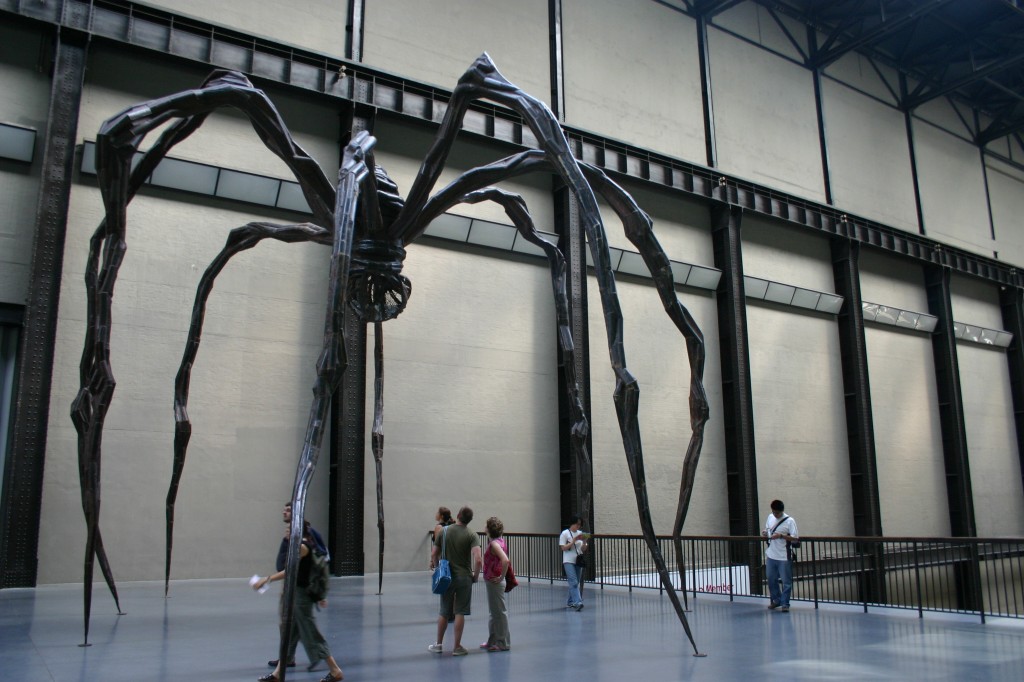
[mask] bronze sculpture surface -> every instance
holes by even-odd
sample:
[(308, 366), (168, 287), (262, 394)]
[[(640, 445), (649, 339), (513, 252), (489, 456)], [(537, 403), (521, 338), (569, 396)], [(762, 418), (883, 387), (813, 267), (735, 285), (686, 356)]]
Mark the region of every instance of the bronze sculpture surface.
[[(96, 167), (106, 216), (92, 237), (85, 279), (88, 299), (86, 339), (80, 369), (81, 386), (70, 413), (77, 430), (82, 499), (88, 531), (85, 561), (85, 638), (88, 642), (93, 569), (96, 559), (116, 601), (117, 595), (99, 530), (99, 482), (103, 423), (115, 386), (110, 360), (111, 307), (116, 276), (126, 250), (126, 207), (160, 161), (218, 108), (234, 107), (247, 116), (263, 143), (291, 169), (312, 212), (311, 222), (287, 225), (254, 222), (234, 229), (199, 283), (187, 342), (174, 389), (175, 436), (172, 478), (166, 501), (167, 529), (165, 592), (169, 584), (175, 500), (191, 432), (187, 404), (192, 365), (198, 351), (206, 304), (217, 276), (233, 255), (268, 238), (290, 243), (310, 241), (333, 246), (323, 347), (318, 363), (314, 397), (294, 485), (284, 600), (293, 603), (306, 491), (319, 455), (329, 401), (347, 364), (341, 326), (345, 306), (375, 330), (375, 400), (372, 447), (376, 465), (380, 562), (384, 539), (381, 466), (383, 454), (382, 323), (402, 313), (412, 288), (401, 272), (407, 246), (423, 234), (430, 222), (456, 204), (490, 201), (500, 205), (523, 237), (544, 251), (550, 269), (556, 313), (557, 333), (572, 413), (572, 449), (582, 471), (589, 472), (592, 463), (585, 443), (589, 430), (575, 378), (564, 255), (538, 233), (523, 198), (492, 185), (525, 173), (541, 171), (558, 175), (573, 195), (591, 249), (606, 326), (609, 354), (616, 381), (613, 397), (644, 536), (661, 579), (696, 655), (700, 655), (655, 536), (649, 505), (638, 421), (639, 386), (626, 367), (622, 318), (606, 236), (595, 194), (599, 194), (614, 211), (650, 271), (667, 314), (684, 337), (691, 371), (689, 401), (691, 436), (684, 459), (673, 537), (682, 576), (681, 532), (691, 494), (709, 409), (703, 386), (704, 344), (698, 325), (676, 295), (670, 262), (653, 234), (651, 221), (630, 196), (599, 168), (576, 160), (557, 120), (546, 105), (505, 80), (485, 53), (462, 76), (406, 199), (373, 159), (374, 138), (361, 132), (346, 147), (336, 190), (313, 159), (296, 144), (269, 97), (237, 72), (215, 71), (200, 88), (137, 104), (106, 121), (96, 139)], [(486, 99), (514, 110), (538, 139), (539, 149), (530, 149), (468, 171), (431, 196), (470, 103)], [(157, 141), (131, 166), (147, 133), (167, 124)], [(583, 517), (589, 516), (590, 494), (583, 499)]]

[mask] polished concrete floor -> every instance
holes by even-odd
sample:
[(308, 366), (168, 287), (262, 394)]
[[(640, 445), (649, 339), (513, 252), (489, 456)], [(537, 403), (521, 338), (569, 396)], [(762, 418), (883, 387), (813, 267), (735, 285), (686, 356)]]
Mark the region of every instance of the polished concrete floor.
[[(486, 637), (488, 615), (483, 585), (476, 585), (473, 615), (467, 619), (465, 643), (471, 654), (452, 658), (450, 630), (442, 656), (428, 653), (436, 622), (436, 598), (429, 593), (429, 573), (386, 574), (382, 596), (376, 594), (377, 576), (333, 579), (329, 606), (317, 618), (348, 680), (482, 681), (602, 681), (658, 682), (676, 680), (1014, 680), (1024, 679), (1024, 621), (988, 621), (930, 613), (920, 620), (914, 612), (873, 612), (796, 603), (789, 614), (767, 611), (765, 600), (730, 601), (713, 595), (691, 600), (689, 619), (703, 658), (694, 657), (669, 601), (650, 589), (630, 593), (623, 588), (585, 589), (586, 607), (580, 612), (564, 610), (565, 583), (525, 582), (510, 595), (511, 652), (489, 653), (476, 648)], [(172, 582), (169, 600), (163, 597), (162, 583), (126, 583), (118, 586), (125, 615), (117, 616), (105, 586), (96, 585), (89, 647), (82, 647), (82, 588), (76, 585), (0, 590), (0, 680), (5, 682), (252, 681), (269, 670), (264, 662), (276, 656), (276, 589), (259, 596), (241, 579)], [(326, 672), (307, 673), (301, 646), (296, 666), (286, 680), (316, 681)]]

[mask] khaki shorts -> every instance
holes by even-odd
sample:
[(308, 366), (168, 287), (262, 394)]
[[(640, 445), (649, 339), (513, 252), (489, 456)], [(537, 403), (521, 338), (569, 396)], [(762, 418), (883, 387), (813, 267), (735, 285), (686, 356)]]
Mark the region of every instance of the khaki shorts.
[(452, 622), (456, 615), (471, 616), (471, 603), (473, 582), (471, 576), (453, 576), (448, 590), (440, 598), (440, 604), (439, 615)]

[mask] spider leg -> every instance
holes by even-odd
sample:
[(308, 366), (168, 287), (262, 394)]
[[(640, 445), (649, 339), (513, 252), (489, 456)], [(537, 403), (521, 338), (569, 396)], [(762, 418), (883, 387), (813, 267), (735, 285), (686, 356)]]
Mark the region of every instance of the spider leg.
[(592, 251), (604, 311), (612, 366), (616, 376), (614, 399), (644, 537), (656, 565), (662, 584), (675, 608), (696, 655), (700, 655), (655, 536), (649, 506), (638, 419), (639, 403), (639, 385), (626, 367), (622, 333), (622, 318), (603, 225), (596, 207), (595, 190), (603, 196), (621, 220), (628, 238), (636, 245), (651, 272), (667, 313), (684, 336), (691, 368), (690, 393), (691, 437), (684, 460), (680, 494), (673, 536), (680, 576), (684, 576), (680, 533), (688, 506), (708, 413), (708, 406), (703, 384), (704, 350), (703, 337), (694, 319), (677, 298), (669, 260), (653, 235), (650, 219), (623, 189), (613, 182), (598, 168), (585, 164), (577, 164), (566, 146), (554, 145), (561, 159), (546, 151), (533, 150), (514, 155), (463, 174), (425, 203), (419, 217), (408, 226), (410, 240), (420, 235), (430, 221), (456, 203), (463, 194), (504, 179), (548, 167), (559, 170), (559, 163), (580, 173), (582, 193), (573, 193), (582, 206), (581, 214)]
[(379, 549), (378, 595), (382, 594), (383, 567), (385, 540), (385, 529), (383, 499), (382, 470), (384, 447), (383, 416), (383, 390), (384, 386), (383, 377), (384, 366), (383, 361), (383, 320), (374, 320), (374, 414), (371, 438), (373, 455), (375, 464), (377, 512), (378, 516)]
[[(355, 136), (345, 148), (336, 197), (334, 230), (323, 349), (317, 363), (317, 377), (313, 388), (314, 398), (311, 407), (302, 451), (297, 468), (292, 497), (292, 511), (283, 598), (284, 615), (278, 660), (286, 661), (293, 620), (293, 610), (302, 536), (306, 493), (314, 472), (322, 441), (331, 396), (335, 393), (347, 363), (343, 334), (343, 321), (356, 220), (357, 200), (362, 182), (368, 173), (364, 158), (377, 140), (364, 131)], [(280, 681), (284, 681), (287, 667), (282, 665)]]
[(288, 243), (313, 241), (327, 244), (331, 234), (324, 228), (308, 223), (292, 225), (278, 225), (260, 222), (253, 222), (231, 230), (223, 248), (207, 268), (203, 275), (197, 288), (186, 345), (175, 380), (174, 398), (175, 431), (172, 476), (166, 499), (165, 597), (168, 592), (173, 540), (174, 508), (192, 429), (187, 407), (189, 394), (191, 374), (199, 348), (207, 303), (217, 277), (233, 256), (240, 252), (254, 247), (264, 239), (273, 239)]
[[(296, 144), (270, 100), (238, 73), (215, 71), (200, 88), (133, 106), (104, 123), (97, 138), (97, 175), (106, 215), (91, 239), (85, 278), (87, 298), (87, 328), (80, 369), (80, 389), (71, 406), (71, 417), (78, 433), (79, 465), (84, 510), (87, 526), (84, 589), (85, 642), (87, 645), (91, 605), (93, 561), (98, 558), (105, 578), (117, 602), (116, 592), (99, 531), (99, 494), (102, 430), (116, 384), (110, 364), (110, 339), (113, 289), (126, 248), (126, 209), (139, 187), (174, 145), (189, 136), (217, 107), (234, 106), (247, 115), (260, 139), (289, 167), (296, 176), (317, 223), (327, 226), (333, 222), (334, 189), (313, 160)], [(177, 119), (142, 158), (135, 170), (131, 170), (132, 159), (146, 134), (173, 119)]]

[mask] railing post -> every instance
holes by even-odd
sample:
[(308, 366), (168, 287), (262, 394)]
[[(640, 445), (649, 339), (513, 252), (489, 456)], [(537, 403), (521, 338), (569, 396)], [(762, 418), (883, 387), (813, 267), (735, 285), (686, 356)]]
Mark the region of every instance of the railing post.
[(816, 542), (812, 541), (810, 543), (812, 561), (813, 589), (814, 608), (817, 610), (819, 607), (819, 575), (817, 563), (817, 546)]
[(913, 544), (914, 568), (919, 618), (923, 620), (923, 600), (918, 547), (918, 542), (914, 539)]

